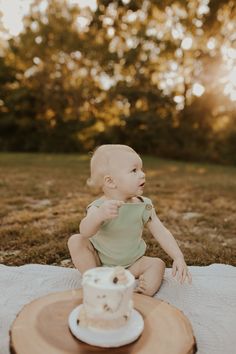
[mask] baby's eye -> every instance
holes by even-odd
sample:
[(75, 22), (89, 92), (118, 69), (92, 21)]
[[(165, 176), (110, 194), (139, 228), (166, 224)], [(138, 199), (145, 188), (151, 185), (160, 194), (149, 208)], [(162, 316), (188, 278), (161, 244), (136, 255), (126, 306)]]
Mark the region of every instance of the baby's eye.
[(130, 172), (136, 173), (137, 172), (137, 168), (135, 168)]

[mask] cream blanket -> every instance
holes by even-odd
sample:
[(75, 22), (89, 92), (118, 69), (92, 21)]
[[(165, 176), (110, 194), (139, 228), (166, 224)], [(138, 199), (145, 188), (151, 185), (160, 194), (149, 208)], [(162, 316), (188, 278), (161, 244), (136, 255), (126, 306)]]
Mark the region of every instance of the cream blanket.
[[(164, 281), (162, 287), (155, 296), (160, 299), (166, 301), (180, 309), (190, 319), (196, 339), (198, 348), (198, 354), (236, 354), (236, 267), (220, 264), (213, 264), (206, 267), (189, 267), (193, 277), (193, 281), (192, 285), (185, 284), (181, 286), (171, 275), (171, 269), (166, 269)], [(11, 267), (0, 265), (0, 354), (9, 354), (9, 328), (15, 317), (22, 307), (34, 299), (56, 291), (62, 291), (81, 287), (81, 276), (77, 270), (63, 267), (30, 264), (18, 267)]]

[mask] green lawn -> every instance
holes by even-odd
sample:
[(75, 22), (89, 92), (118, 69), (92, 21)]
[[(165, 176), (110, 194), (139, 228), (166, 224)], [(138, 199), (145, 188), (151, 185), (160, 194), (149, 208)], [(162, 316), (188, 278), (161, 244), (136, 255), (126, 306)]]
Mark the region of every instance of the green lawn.
[[(21, 265), (27, 263), (53, 264), (71, 266), (67, 246), (67, 239), (73, 233), (78, 232), (80, 220), (84, 216), (85, 206), (95, 198), (84, 184), (89, 173), (89, 157), (84, 155), (17, 154), (2, 153), (0, 157), (0, 218), (1, 222), (0, 235), (0, 262), (9, 265)], [(207, 265), (213, 263), (224, 263), (236, 265), (236, 168), (206, 164), (186, 163), (148, 157), (144, 157), (144, 165), (147, 181), (144, 195), (152, 199), (160, 218), (177, 240), (189, 265)], [(167, 266), (171, 266), (171, 260), (158, 245), (153, 237), (145, 229), (144, 236), (148, 244), (148, 255), (161, 257), (166, 261)]]

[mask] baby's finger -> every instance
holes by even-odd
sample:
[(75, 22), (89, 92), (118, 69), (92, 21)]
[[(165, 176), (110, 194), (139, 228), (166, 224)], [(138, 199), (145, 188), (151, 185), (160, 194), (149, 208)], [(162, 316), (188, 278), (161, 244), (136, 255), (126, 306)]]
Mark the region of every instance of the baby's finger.
[(113, 207), (117, 209), (118, 208), (123, 204), (124, 204), (124, 202), (116, 200), (112, 200), (110, 203), (110, 207)]
[(116, 209), (112, 210), (110, 210), (110, 214), (118, 215), (118, 210)]
[(111, 210), (109, 211), (117, 211), (118, 210), (117, 205), (111, 205), (109, 209)]
[(184, 269), (183, 274), (182, 283), (184, 283), (187, 275), (187, 271), (188, 270)]
[(118, 212), (117, 208), (112, 209), (110, 210), (110, 214), (117, 215), (118, 215)]
[(115, 213), (111, 213), (109, 216), (110, 219), (116, 218), (118, 216), (117, 212), (115, 215)]
[(116, 205), (119, 207), (123, 205), (124, 203), (125, 205), (124, 201), (117, 201)]
[(178, 280), (181, 284), (182, 283), (183, 277), (183, 269), (182, 268), (178, 270)]
[(175, 262), (172, 267), (172, 276), (175, 277), (177, 268), (176, 267)]
[(192, 282), (192, 277), (190, 272), (188, 270), (187, 275), (189, 284), (193, 283)]

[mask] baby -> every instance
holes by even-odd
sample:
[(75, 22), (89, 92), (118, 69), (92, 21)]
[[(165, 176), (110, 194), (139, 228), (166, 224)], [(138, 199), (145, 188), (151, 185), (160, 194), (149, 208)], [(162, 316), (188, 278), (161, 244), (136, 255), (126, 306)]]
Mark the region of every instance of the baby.
[(76, 268), (82, 273), (91, 268), (101, 266), (122, 266), (128, 269), (138, 280), (136, 291), (149, 296), (154, 295), (161, 285), (166, 264), (159, 258), (145, 256), (146, 244), (142, 237), (143, 228), (145, 224), (151, 233), (165, 251), (173, 259), (172, 276), (178, 275), (178, 279), (182, 284), (187, 277), (190, 284), (191, 275), (185, 262), (184, 257), (173, 236), (160, 221), (150, 199), (142, 196), (145, 184), (145, 174), (142, 169), (142, 161), (139, 155), (130, 147), (125, 145), (111, 144), (99, 146), (94, 153), (91, 159), (91, 176), (87, 182), (89, 186), (103, 193), (101, 197), (87, 206), (87, 213), (80, 223), (80, 234), (73, 234), (68, 241), (68, 245), (72, 260)]

